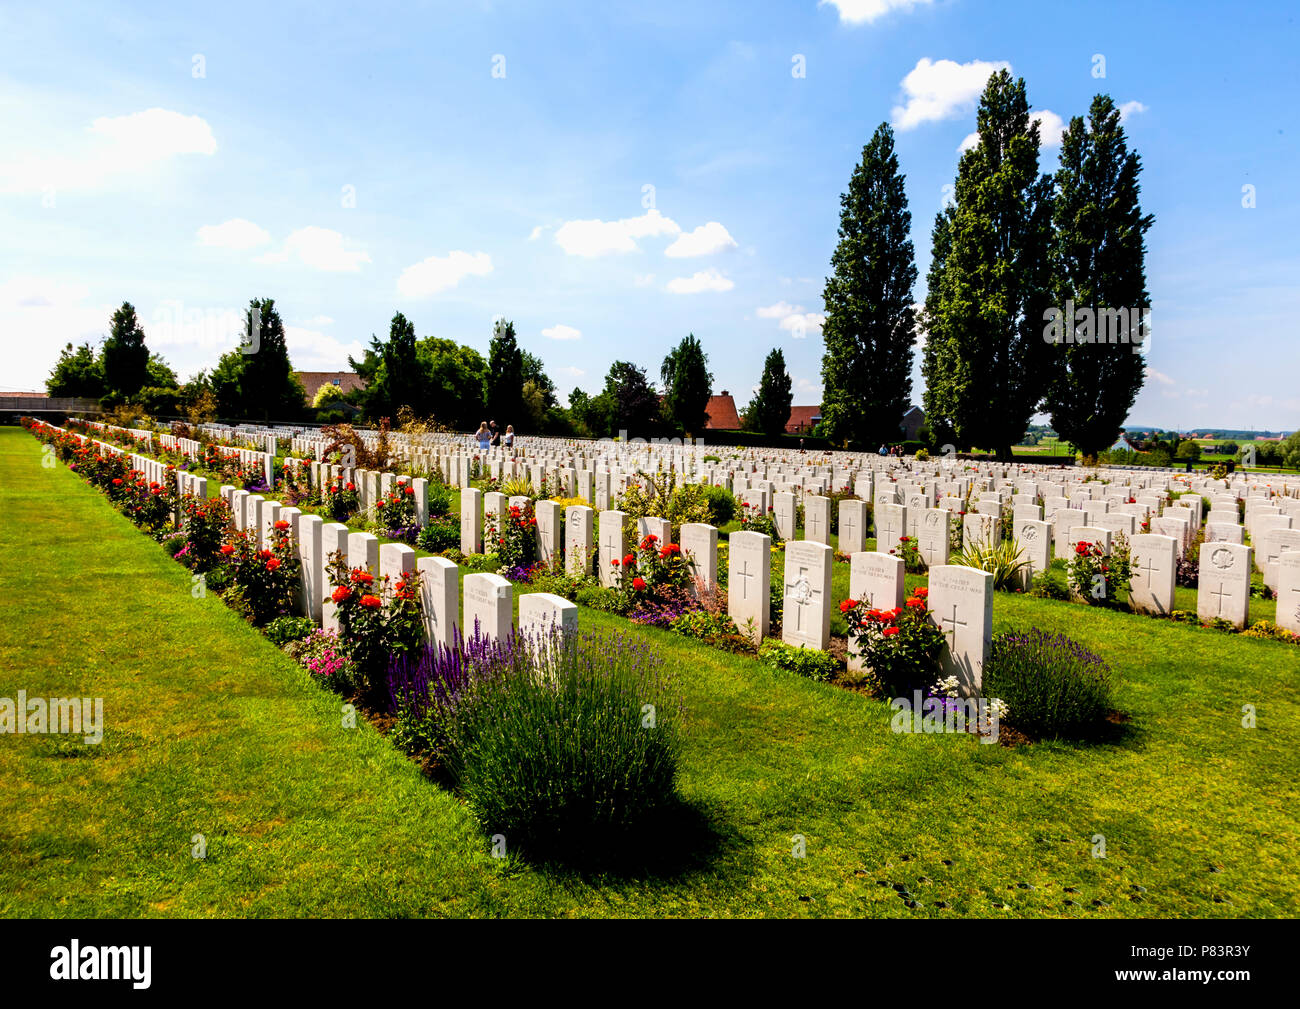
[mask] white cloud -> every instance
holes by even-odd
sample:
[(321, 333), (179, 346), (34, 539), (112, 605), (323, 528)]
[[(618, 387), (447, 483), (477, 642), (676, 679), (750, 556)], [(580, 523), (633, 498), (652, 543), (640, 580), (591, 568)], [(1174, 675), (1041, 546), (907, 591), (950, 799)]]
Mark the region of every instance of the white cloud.
[(555, 373), (576, 378), (584, 376), (586, 373), (583, 369), (572, 366), (564, 366), (555, 369)]
[(977, 131), (969, 134), (965, 137), (957, 149), (958, 153), (961, 154), (975, 147), (979, 144), (979, 135)]
[(1128, 120), (1131, 116), (1148, 111), (1148, 107), (1139, 101), (1134, 100), (1120, 104), (1119, 109), (1121, 122)]
[(1163, 385), (1171, 385), (1175, 384), (1175, 380), (1151, 367), (1148, 366), (1145, 370), (1146, 377)]
[(412, 298), (428, 297), (456, 286), (467, 276), (484, 276), (492, 272), (493, 266), (489, 254), (482, 252), (472, 253), (456, 250), (444, 257), (432, 256), (405, 269), (400, 276), (397, 283), (398, 291), (403, 297)]
[(1048, 148), (1060, 146), (1062, 134), (1066, 125), (1061, 116), (1049, 110), (1037, 110), (1030, 113), (1031, 120), (1037, 121), (1039, 125), (1041, 147)]
[(913, 7), (930, 4), (933, 0), (819, 0), (818, 6), (833, 6), (837, 9), (841, 22), (854, 25), (870, 23), (895, 10), (910, 11)]
[(294, 326), (285, 326), (285, 341), (294, 369), (301, 370), (332, 371), (348, 370), (348, 357), (362, 358), (365, 348), (356, 340), (345, 344), (321, 332)]
[(532, 241), (540, 237), (547, 227), (546, 225), (537, 225), (532, 230), (529, 236), (529, 240)]
[(556, 230), (555, 240), (568, 254), (589, 257), (594, 257), (612, 253), (637, 251), (637, 239), (680, 234), (682, 228), (675, 222), (652, 209), (639, 217), (610, 221), (597, 219), (567, 221)]
[(571, 340), (578, 340), (581, 336), (581, 332), (577, 329), (566, 325), (558, 324), (542, 330), (542, 335), (550, 339), (566, 341)]
[(202, 246), (240, 250), (245, 250), (271, 242), (271, 235), (266, 230), (243, 218), (234, 218), (217, 225), (206, 225), (199, 228), (197, 232), (198, 241)]
[(19, 192), (93, 189), (138, 174), (178, 156), (190, 154), (213, 155), (217, 149), (217, 143), (209, 125), (204, 119), (160, 108), (150, 109), (121, 116), (96, 118), (83, 132), (52, 136), (45, 144), (45, 150), (31, 151), (0, 163), (0, 191)]
[(794, 313), (783, 318), (780, 323), (781, 328), (791, 333), (792, 337), (796, 339), (805, 338), (809, 335), (821, 335), (823, 326), (826, 320), (824, 315), (817, 313)]
[(361, 264), (371, 262), (371, 256), (363, 250), (347, 250), (344, 236), (336, 231), (315, 226), (309, 226), (295, 230), (289, 235), (280, 251), (267, 253), (254, 259), (259, 263), (283, 263), (295, 259), (312, 268), (330, 272), (354, 272), (359, 270)]
[(1011, 68), (1006, 61), (989, 62), (977, 60), (962, 64), (949, 60), (934, 61), (922, 57), (900, 83), (907, 104), (893, 107), (891, 119), (898, 130), (910, 130), (926, 122), (942, 120), (969, 112), (974, 106), (990, 75), (996, 71)]
[(651, 285), (655, 279), (655, 275), (652, 273), (647, 274), (638, 274), (634, 276), (634, 285), (638, 287), (643, 287)]
[(315, 326), (329, 325), (335, 322), (333, 318), (323, 315), (317, 315), (303, 321), (302, 325), (310, 327)]
[(682, 277), (671, 279), (666, 286), (667, 291), (678, 294), (697, 293), (709, 291), (714, 292), (721, 292), (731, 290), (735, 284), (712, 267), (703, 271), (697, 272), (688, 278)]
[(825, 316), (819, 313), (805, 312), (803, 305), (793, 305), (783, 300), (769, 306), (757, 308), (756, 313), (759, 318), (778, 318), (780, 328), (790, 333), (794, 339), (802, 339), (809, 335), (820, 335), (825, 321)]
[(681, 234), (665, 251), (665, 255), (671, 258), (686, 258), (713, 254), (729, 248), (734, 248), (738, 245), (724, 226), (718, 222), (709, 222), (696, 228), (691, 232)]

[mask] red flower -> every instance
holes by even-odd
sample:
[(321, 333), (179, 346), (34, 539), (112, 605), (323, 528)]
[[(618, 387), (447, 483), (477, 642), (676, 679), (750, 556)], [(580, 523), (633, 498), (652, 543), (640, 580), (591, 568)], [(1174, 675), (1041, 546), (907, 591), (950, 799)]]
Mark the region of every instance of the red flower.
[(887, 627), (882, 632), (883, 636), (890, 636), (898, 634), (901, 630), (897, 627)]
[(643, 591), (646, 587), (646, 582), (639, 576), (633, 579), (633, 588), (638, 591)]
[(121, 478), (113, 478), (112, 482), (114, 486), (118, 486), (122, 485), (123, 481)]
[(924, 600), (915, 597), (907, 600), (906, 606), (912, 608), (923, 607), (926, 605)]
[(382, 607), (382, 600), (377, 596), (370, 594), (366, 594), (361, 597), (360, 604), (364, 607), (371, 609), (378, 609)]
[(405, 487), (405, 494), (409, 495), (413, 495), (414, 491), (413, 487)]
[(347, 600), (351, 595), (351, 590), (346, 586), (340, 586), (335, 588), (331, 596), (332, 601), (336, 604), (340, 604)]
[(928, 597), (928, 588), (924, 587), (919, 587), (914, 590), (913, 595), (923, 599)]
[(369, 585), (373, 583), (374, 579), (373, 575), (369, 572), (363, 569), (354, 569), (351, 574), (351, 579), (353, 583)]
[(633, 565), (635, 562), (635, 555), (630, 553), (623, 558), (624, 565), (629, 566)]
[(235, 547), (229, 544), (223, 544), (220, 549), (222, 554), (228, 556), (234, 553)]
[(840, 609), (842, 613), (846, 613), (857, 605), (856, 601), (849, 599), (845, 599), (840, 605)]
[(283, 520), (277, 520), (274, 524), (274, 528), (278, 530), (286, 530), (290, 528), (290, 522)]
[(346, 485), (346, 490), (350, 491), (356, 490), (354, 485), (350, 480)]
[(1076, 544), (1076, 554), (1082, 556), (1087, 555), (1090, 550), (1090, 544), (1083, 541), (1081, 541)]

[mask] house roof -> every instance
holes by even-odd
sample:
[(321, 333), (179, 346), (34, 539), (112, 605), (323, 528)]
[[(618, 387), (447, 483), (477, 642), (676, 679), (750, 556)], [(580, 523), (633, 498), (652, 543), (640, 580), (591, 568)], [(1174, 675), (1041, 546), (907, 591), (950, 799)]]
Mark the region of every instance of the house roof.
[(732, 395), (724, 389), (720, 394), (711, 396), (706, 407), (707, 421), (705, 430), (729, 430), (733, 431), (741, 429), (741, 421)]
[(313, 402), (317, 393), (322, 386), (328, 384), (336, 384), (344, 394), (354, 390), (364, 388), (365, 384), (357, 374), (349, 371), (336, 372), (301, 371), (294, 373), (302, 383), (305, 391), (305, 399), (309, 405)]
[(787, 433), (809, 432), (821, 418), (821, 408), (819, 404), (814, 406), (792, 406), (789, 418), (786, 425)]

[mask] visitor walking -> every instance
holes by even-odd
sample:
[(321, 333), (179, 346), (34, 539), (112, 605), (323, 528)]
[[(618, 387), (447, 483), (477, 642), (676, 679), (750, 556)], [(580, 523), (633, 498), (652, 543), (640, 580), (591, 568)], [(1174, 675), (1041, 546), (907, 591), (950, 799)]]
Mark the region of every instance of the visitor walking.
[(486, 421), (482, 421), (475, 437), (480, 451), (486, 453), (490, 447), (491, 441), (491, 432)]

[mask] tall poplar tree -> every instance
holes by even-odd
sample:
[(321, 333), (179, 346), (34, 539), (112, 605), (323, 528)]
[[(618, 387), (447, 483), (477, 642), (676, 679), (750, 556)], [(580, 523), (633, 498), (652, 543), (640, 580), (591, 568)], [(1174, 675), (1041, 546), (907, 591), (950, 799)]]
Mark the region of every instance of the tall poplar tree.
[(758, 390), (745, 411), (744, 424), (746, 429), (771, 436), (783, 433), (790, 418), (792, 399), (792, 379), (787, 370), (782, 350), (776, 347), (767, 355)]
[[(1109, 342), (1107, 338), (1120, 336), (1110, 321), (1124, 319), (1123, 336), (1132, 341), (1128, 311), (1149, 306), (1144, 263), (1146, 234), (1155, 218), (1143, 214), (1139, 202), (1140, 156), (1129, 150), (1118, 110), (1109, 96), (1097, 95), (1092, 101), (1086, 126), (1083, 117), (1073, 117), (1063, 137), (1053, 210), (1054, 237), (1053, 254), (1055, 307), (1064, 312), (1067, 301), (1093, 312), (1093, 325), (1075, 327), (1072, 341), (1053, 345), (1053, 373), (1045, 404), (1058, 435), (1074, 444), (1085, 457), (1093, 457), (1114, 442), (1145, 379), (1145, 361), (1138, 342)], [(1073, 326), (1077, 320), (1064, 319), (1063, 328)], [(1123, 317), (1102, 312), (1123, 309)]]
[(711, 393), (712, 374), (707, 370), (708, 359), (698, 339), (689, 333), (665, 358), (661, 367), (661, 382), (664, 388), (664, 410), (668, 418), (690, 436), (697, 437), (702, 433), (708, 420), (706, 410)]
[(104, 340), (102, 351), (102, 368), (105, 384), (109, 393), (115, 393), (127, 398), (134, 396), (147, 383), (148, 373), (149, 352), (145, 342), (145, 334), (140, 324), (133, 306), (127, 301), (112, 316), (110, 335)]
[(902, 417), (910, 404), (914, 326), (912, 293), (917, 274), (910, 237), (911, 219), (890, 125), (882, 123), (866, 146), (842, 197), (839, 241), (832, 258), (833, 273), (824, 286), (825, 305), (822, 418), (832, 439), (849, 440), (862, 445), (897, 438)]
[(1039, 174), (1039, 126), (1030, 116), (1024, 80), (1014, 80), (1005, 69), (991, 75), (981, 98), (977, 118), (978, 144), (961, 156), (952, 207), (935, 223), (935, 259), (942, 267), (931, 271), (932, 297), (928, 298), (924, 324), (927, 334), (926, 373), (941, 385), (928, 399), (944, 411), (940, 418), (951, 425), (958, 444), (995, 449), (1000, 459), (1011, 459), (1011, 446), (1021, 440), (1046, 391), (1050, 376), (1051, 349), (1043, 337), (1043, 312), (1051, 298), (1051, 178)]
[(487, 380), (487, 408), (490, 415), (489, 419), (497, 421), (503, 432), (506, 425), (514, 422), (510, 419), (519, 411), (524, 381), (522, 352), (519, 348), (513, 323), (506, 320), (498, 320), (494, 327), (494, 333), (490, 343)]

